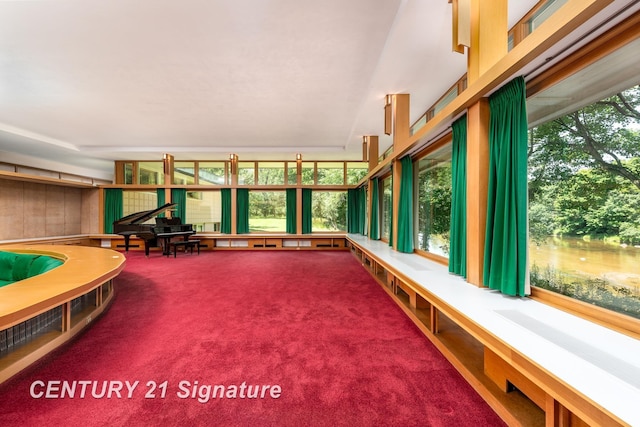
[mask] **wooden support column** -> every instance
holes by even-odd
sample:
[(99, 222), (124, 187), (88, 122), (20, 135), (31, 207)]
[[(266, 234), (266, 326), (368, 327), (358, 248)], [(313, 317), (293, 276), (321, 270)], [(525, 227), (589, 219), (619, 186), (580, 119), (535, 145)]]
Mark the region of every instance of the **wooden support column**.
[(486, 219), (489, 157), (489, 106), (488, 99), (484, 98), (468, 109), (467, 116), (467, 237), (467, 282), (482, 287)]
[(398, 152), (398, 151), (408, 147), (410, 135), (410, 96), (407, 94), (394, 94), (392, 103), (393, 107), (393, 115), (392, 119), (393, 123), (393, 142), (394, 152)]
[(369, 171), (371, 171), (378, 165), (379, 151), (379, 139), (377, 135), (375, 136), (368, 136), (368, 163)]
[(474, 82), (508, 53), (508, 0), (470, 0), (470, 41), (471, 45), (468, 50), (468, 58), (467, 76), (469, 86)]

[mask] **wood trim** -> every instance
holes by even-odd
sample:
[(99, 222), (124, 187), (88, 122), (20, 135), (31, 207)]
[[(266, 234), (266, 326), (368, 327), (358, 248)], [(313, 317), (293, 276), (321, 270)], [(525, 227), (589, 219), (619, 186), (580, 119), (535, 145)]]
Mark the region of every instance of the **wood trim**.
[(638, 319), (584, 302), (552, 291), (533, 286), (531, 288), (531, 298), (565, 311), (637, 339), (640, 339), (640, 319)]

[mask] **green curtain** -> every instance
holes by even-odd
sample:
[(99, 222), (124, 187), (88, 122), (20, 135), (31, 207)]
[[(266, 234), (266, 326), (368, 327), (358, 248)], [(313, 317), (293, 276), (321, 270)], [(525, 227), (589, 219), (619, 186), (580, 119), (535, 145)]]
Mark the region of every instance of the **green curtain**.
[(119, 189), (104, 189), (104, 232), (108, 234), (113, 233), (113, 222), (123, 217), (123, 189), (117, 188)]
[(466, 257), (467, 221), (466, 210), (467, 206), (466, 201), (466, 169), (467, 125), (467, 116), (465, 115), (452, 124), (452, 163), (451, 168), (452, 182), (450, 229), (449, 272), (466, 277)]
[(530, 294), (527, 266), (527, 148), (528, 150), (525, 82), (523, 77), (517, 77), (500, 89), (489, 98), (490, 109), (488, 199), (484, 267), (484, 284), (505, 294), (524, 296)]
[(401, 166), (401, 175), (398, 211), (397, 244), (397, 250), (401, 252), (412, 253), (414, 248), (413, 237), (413, 164), (410, 156), (405, 156), (400, 160)]
[(221, 192), (221, 223), (220, 227), (221, 233), (227, 234), (231, 234), (231, 189), (225, 188), (220, 190)]
[(302, 234), (308, 234), (312, 233), (312, 189), (302, 189)]
[(287, 188), (286, 191), (286, 232), (288, 233), (295, 234), (297, 231), (297, 197), (296, 192), (298, 191), (294, 188)]
[(361, 186), (358, 190), (358, 233), (364, 235), (365, 235), (366, 217), (367, 187)]
[(236, 216), (237, 224), (237, 233), (240, 234), (249, 233), (249, 190), (245, 188), (245, 189), (236, 189), (237, 198), (236, 196), (237, 204), (236, 203), (237, 210)]
[(358, 233), (359, 230), (358, 219), (359, 218), (358, 213), (359, 208), (358, 201), (358, 189), (347, 189), (347, 229), (348, 233)]
[(393, 212), (393, 208), (394, 204), (393, 202), (394, 198), (393, 193), (393, 167), (392, 165), (390, 169), (391, 171), (391, 175), (390, 198), (391, 202), (389, 210), (389, 240), (388, 244), (389, 246), (393, 246), (394, 234), (393, 235), (394, 230), (393, 223), (394, 223)]
[(379, 240), (380, 236), (379, 225), (379, 182), (378, 178), (374, 178), (371, 180), (372, 190), (371, 217), (371, 221), (369, 225), (369, 238), (375, 240)]
[(171, 190), (171, 195), (172, 203), (176, 203), (178, 205), (174, 208), (176, 209), (172, 217), (178, 217), (181, 219), (182, 223), (186, 223), (186, 189), (175, 188)]
[[(159, 188), (156, 190), (157, 198), (157, 207), (160, 207), (166, 204), (165, 197), (165, 189), (163, 188)], [(165, 217), (167, 213), (163, 212), (158, 215), (158, 217)]]

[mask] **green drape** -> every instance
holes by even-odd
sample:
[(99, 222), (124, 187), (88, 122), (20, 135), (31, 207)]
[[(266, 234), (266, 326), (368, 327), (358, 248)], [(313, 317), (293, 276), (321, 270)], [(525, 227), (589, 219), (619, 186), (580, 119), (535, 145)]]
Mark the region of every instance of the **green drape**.
[(530, 293), (528, 280), (527, 261), (527, 153), (528, 148), (525, 85), (523, 77), (518, 77), (508, 83), (490, 97), (489, 164), (488, 199), (484, 265), (484, 284), (490, 288), (499, 290), (505, 294), (524, 296)]
[[(165, 191), (166, 190), (162, 188), (158, 188), (156, 191), (157, 199), (157, 207), (160, 207), (166, 204)], [(158, 217), (165, 217), (167, 213), (163, 212), (158, 215)]]
[(236, 192), (236, 206), (237, 210), (236, 217), (237, 234), (249, 233), (249, 190), (245, 188), (246, 189), (237, 189)]
[(410, 156), (405, 156), (400, 160), (401, 166), (401, 177), (399, 193), (398, 208), (397, 246), (397, 250), (401, 252), (409, 253), (413, 252), (414, 247), (413, 224), (413, 164)]
[(466, 210), (467, 206), (466, 199), (466, 178), (467, 116), (465, 115), (452, 124), (452, 164), (451, 168), (452, 182), (450, 229), (449, 272), (466, 277), (466, 257), (467, 221)]
[(393, 235), (394, 229), (393, 225), (394, 223), (393, 211), (394, 206), (393, 199), (394, 201), (393, 190), (393, 166), (391, 166), (391, 173), (390, 198), (391, 202), (389, 210), (389, 240), (388, 244), (389, 246), (393, 246), (394, 234)]
[(347, 189), (347, 233), (359, 233), (359, 226), (358, 222), (359, 216), (358, 193), (358, 189)]
[(113, 222), (123, 217), (123, 189), (104, 189), (104, 232), (108, 234), (113, 233)]
[(312, 189), (302, 189), (302, 234), (308, 234), (312, 233)]
[(221, 223), (220, 227), (221, 233), (227, 234), (231, 234), (231, 189), (225, 188), (220, 190), (221, 192)]
[(178, 217), (181, 219), (182, 223), (186, 223), (186, 189), (175, 188), (171, 190), (171, 195), (172, 203), (176, 203), (175, 211), (172, 216), (174, 217)]
[(293, 234), (297, 233), (297, 190), (294, 188), (287, 188), (286, 191), (286, 232)]
[(363, 186), (358, 189), (358, 198), (357, 196), (358, 204), (358, 233), (364, 235), (365, 235), (366, 217), (366, 203), (367, 199), (366, 195), (367, 191), (367, 187)]
[(371, 218), (369, 226), (369, 238), (375, 240), (379, 240), (380, 236), (379, 225), (379, 182), (378, 178), (373, 178), (371, 181), (372, 189), (371, 214)]

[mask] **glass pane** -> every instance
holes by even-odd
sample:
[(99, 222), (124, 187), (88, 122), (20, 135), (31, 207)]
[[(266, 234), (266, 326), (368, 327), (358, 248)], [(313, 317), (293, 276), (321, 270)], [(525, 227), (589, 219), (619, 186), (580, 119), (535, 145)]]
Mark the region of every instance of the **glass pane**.
[(297, 183), (297, 163), (295, 162), (288, 162), (287, 165), (287, 184), (290, 185), (296, 185)]
[(347, 191), (314, 191), (312, 193), (312, 232), (319, 232), (346, 231), (347, 209)]
[(164, 169), (163, 162), (138, 162), (138, 184), (163, 185), (164, 183)]
[(124, 166), (124, 184), (134, 184), (133, 179), (133, 163), (125, 163)]
[(529, 167), (529, 252), (531, 284), (580, 300), (638, 318), (640, 314), (640, 207), (640, 86), (636, 86), (582, 108), (577, 112), (544, 123), (530, 130)]
[(192, 224), (194, 228), (197, 232), (219, 232), (221, 219), (221, 195), (220, 191), (201, 191), (197, 192), (187, 192), (186, 216), (185, 223)]
[(451, 144), (429, 154), (418, 161), (417, 175), (417, 217), (416, 248), (445, 257), (449, 256), (449, 243), (451, 200)]
[(314, 178), (314, 162), (302, 162), (302, 172), (301, 170), (302, 178), (302, 184), (305, 185), (312, 185), (315, 183)]
[(225, 179), (225, 162), (200, 162), (198, 166), (198, 181), (200, 185), (222, 185), (226, 184)]
[(249, 228), (250, 232), (286, 232), (286, 193), (283, 191), (249, 191)]
[(382, 185), (383, 194), (381, 200), (382, 198), (382, 216), (380, 225), (381, 227), (381, 238), (382, 238), (388, 241), (390, 237), (390, 233), (392, 210), (392, 180), (391, 175), (383, 180)]
[(238, 185), (255, 185), (255, 162), (238, 162)]
[(258, 185), (284, 185), (284, 162), (258, 162)]
[(529, 33), (533, 32), (537, 28), (545, 21), (562, 6), (568, 1), (566, 0), (548, 0), (543, 6), (539, 8), (529, 21)]
[(347, 162), (347, 184), (354, 185), (358, 183), (361, 179), (365, 177), (368, 172), (368, 162)]
[(318, 185), (344, 185), (344, 162), (317, 162), (317, 181)]
[(191, 185), (195, 184), (195, 162), (174, 162), (174, 168), (173, 185)]
[[(123, 217), (135, 213), (155, 209), (157, 208), (157, 196), (155, 191), (125, 191), (123, 193)], [(153, 218), (145, 223), (155, 224), (155, 218)]]

